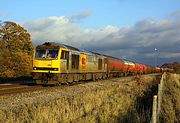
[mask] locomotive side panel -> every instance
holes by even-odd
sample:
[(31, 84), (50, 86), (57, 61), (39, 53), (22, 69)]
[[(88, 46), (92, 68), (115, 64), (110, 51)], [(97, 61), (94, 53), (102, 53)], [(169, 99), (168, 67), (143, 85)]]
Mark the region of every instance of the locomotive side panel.
[(70, 67), (69, 66), (70, 59), (69, 58), (69, 50), (64, 48), (60, 48), (60, 63), (59, 61), (60, 67), (60, 73), (67, 73), (68, 72)]
[(98, 68), (98, 63), (97, 62), (98, 60), (96, 55), (88, 54), (87, 53), (86, 62), (86, 71), (87, 71), (91, 73), (92, 72), (97, 72)]

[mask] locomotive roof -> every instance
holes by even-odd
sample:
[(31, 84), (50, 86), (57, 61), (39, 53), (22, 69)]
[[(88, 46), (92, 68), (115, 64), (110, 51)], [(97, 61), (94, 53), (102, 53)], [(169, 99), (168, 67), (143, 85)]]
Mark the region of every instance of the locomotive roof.
[(40, 49), (44, 49), (44, 48), (48, 49), (46, 48), (51, 49), (58, 49), (62, 47), (63, 48), (67, 48), (71, 50), (80, 51), (80, 49), (70, 46), (64, 44), (52, 42), (45, 42), (44, 44), (40, 45), (39, 45), (35, 48)]
[(36, 49), (54, 49), (65, 48), (75, 51), (82, 52), (80, 53), (94, 54), (90, 52), (82, 49), (77, 48), (64, 44), (52, 42), (44, 42), (46, 43), (37, 46)]

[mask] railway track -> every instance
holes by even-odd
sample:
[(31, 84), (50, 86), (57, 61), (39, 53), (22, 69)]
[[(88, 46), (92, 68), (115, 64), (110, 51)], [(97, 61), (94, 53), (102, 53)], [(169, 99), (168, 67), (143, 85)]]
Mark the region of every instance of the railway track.
[(34, 86), (28, 85), (14, 84), (0, 84), (0, 96), (3, 95), (17, 93), (27, 92), (31, 91), (35, 91), (44, 88), (42, 86), (38, 85)]
[[(54, 87), (52, 86), (48, 86), (38, 85), (30, 83), (24, 83), (23, 85), (22, 82), (17, 82), (14, 84), (0, 84), (0, 96), (4, 95), (13, 94), (20, 93), (29, 92), (38, 91), (44, 89), (48, 89), (50, 87)], [(108, 79), (111, 80), (113, 82), (127, 82), (133, 80), (135, 76), (127, 76), (129, 77), (124, 77), (116, 78)], [(82, 82), (78, 82), (67, 85), (62, 85), (58, 86), (59, 90), (60, 88), (64, 88), (70, 86), (74, 86), (78, 84), (84, 84), (88, 82), (88, 83), (91, 82), (95, 82), (93, 81), (80, 81)], [(158, 75), (156, 76), (160, 75), (158, 76), (162, 75), (158, 73), (154, 74), (151, 75)], [(97, 80), (100, 81), (105, 81), (103, 80)], [(140, 75), (143, 76), (147, 76), (145, 75)], [(21, 83), (21, 84), (17, 84), (17, 83)]]

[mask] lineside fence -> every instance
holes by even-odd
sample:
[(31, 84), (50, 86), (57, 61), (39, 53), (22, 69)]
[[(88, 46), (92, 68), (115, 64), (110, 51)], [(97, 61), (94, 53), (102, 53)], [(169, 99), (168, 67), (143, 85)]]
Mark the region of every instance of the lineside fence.
[(163, 93), (164, 83), (166, 80), (167, 74), (168, 73), (164, 72), (161, 79), (159, 84), (158, 85), (158, 91), (157, 95), (154, 95), (153, 98), (152, 115), (151, 123), (157, 123), (159, 119), (159, 114), (161, 109), (162, 97)]

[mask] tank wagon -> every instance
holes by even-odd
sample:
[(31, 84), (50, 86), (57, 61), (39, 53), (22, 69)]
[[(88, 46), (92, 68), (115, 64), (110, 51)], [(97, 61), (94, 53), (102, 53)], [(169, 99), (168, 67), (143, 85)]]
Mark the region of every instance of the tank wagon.
[(33, 78), (37, 84), (56, 84), (69, 83), (76, 82), (82, 80), (93, 80), (104, 79), (112, 77), (116, 77), (130, 75), (147, 73), (160, 72), (160, 68), (157, 68), (146, 65), (141, 64), (130, 61), (117, 58), (92, 52), (84, 51), (74, 47), (62, 44), (51, 42), (47, 42), (45, 43), (37, 46), (35, 50), (33, 61), (33, 67), (32, 74)]

